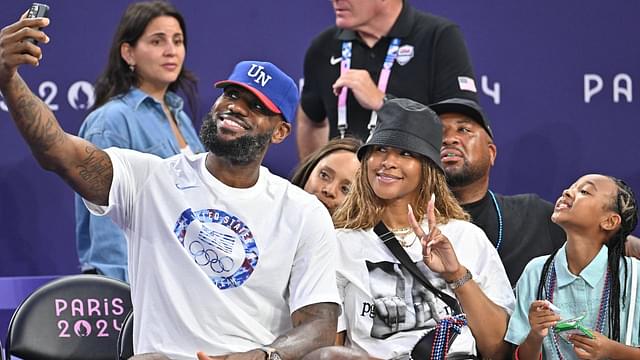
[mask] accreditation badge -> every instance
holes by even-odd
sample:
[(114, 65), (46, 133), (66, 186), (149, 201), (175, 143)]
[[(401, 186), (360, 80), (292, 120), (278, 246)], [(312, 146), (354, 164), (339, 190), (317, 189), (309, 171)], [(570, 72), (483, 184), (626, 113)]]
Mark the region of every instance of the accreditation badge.
[(414, 46), (410, 45), (403, 45), (399, 47), (398, 52), (396, 59), (397, 63), (402, 66), (406, 64), (413, 58), (414, 54)]

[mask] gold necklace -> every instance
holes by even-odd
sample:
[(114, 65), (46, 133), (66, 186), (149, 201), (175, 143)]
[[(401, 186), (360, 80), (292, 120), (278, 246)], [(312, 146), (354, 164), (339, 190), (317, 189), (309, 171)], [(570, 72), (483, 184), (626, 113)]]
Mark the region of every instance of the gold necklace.
[[(413, 231), (410, 227), (406, 227), (402, 228), (392, 229), (390, 231), (395, 235), (399, 243), (404, 247), (411, 247), (415, 242), (417, 238), (417, 237)], [(413, 239), (409, 242), (407, 238), (410, 234), (414, 234)]]
[(415, 242), (417, 239), (417, 237), (414, 233), (413, 238), (410, 242), (406, 240), (406, 237), (400, 238), (402, 239), (398, 238), (399, 243), (402, 245), (402, 246), (407, 248), (412, 246)]
[(412, 229), (409, 227), (401, 227), (403, 228), (390, 229), (390, 231), (394, 233), (397, 236), (401, 236), (403, 237), (412, 232)]

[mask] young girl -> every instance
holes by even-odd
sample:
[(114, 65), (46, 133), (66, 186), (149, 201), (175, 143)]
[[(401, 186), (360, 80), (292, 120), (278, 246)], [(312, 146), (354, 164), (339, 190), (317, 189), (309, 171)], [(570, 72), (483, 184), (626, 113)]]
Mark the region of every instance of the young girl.
[[(625, 239), (634, 229), (638, 220), (636, 199), (631, 189), (622, 181), (611, 177), (594, 174), (583, 176), (568, 189), (564, 191), (556, 203), (552, 220), (563, 228), (567, 235), (567, 243), (552, 255), (534, 259), (527, 266), (517, 285), (517, 305), (509, 324), (506, 340), (517, 345), (515, 357), (522, 360), (543, 358), (548, 359), (640, 359), (640, 336), (638, 330), (640, 322), (640, 304), (638, 296), (634, 295), (640, 280), (633, 270), (638, 267), (638, 260), (624, 257)], [(564, 333), (555, 328), (559, 321), (581, 317), (580, 323), (593, 335)]]
[(497, 253), (482, 231), (471, 223), (448, 189), (442, 168), (439, 151), (442, 139), (442, 126), (436, 115), (427, 107), (406, 99), (394, 99), (387, 102), (378, 113), (378, 122), (370, 140), (356, 153), (361, 162), (352, 190), (334, 216), (339, 247), (338, 285), (343, 301), (343, 314), (340, 320), (338, 342), (367, 352), (369, 356), (382, 359), (406, 358), (424, 334), (434, 329), (440, 321), (452, 314), (452, 309), (418, 281), (390, 251), (373, 229), (380, 221), (393, 233), (404, 250), (434, 286), (459, 301), (468, 322), (450, 348), (449, 354), (458, 353), (469, 359), (476, 356), (476, 345), (482, 355), (493, 356), (501, 350), (502, 338), (507, 326), (507, 314), (514, 301), (512, 290)]

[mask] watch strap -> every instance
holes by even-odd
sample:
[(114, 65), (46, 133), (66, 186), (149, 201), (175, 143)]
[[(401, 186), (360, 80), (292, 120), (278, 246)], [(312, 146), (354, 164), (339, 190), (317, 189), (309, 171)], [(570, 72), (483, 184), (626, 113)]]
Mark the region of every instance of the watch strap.
[(446, 281), (447, 284), (451, 290), (455, 290), (460, 287), (473, 278), (472, 273), (468, 270), (470, 269), (466, 269), (466, 273), (460, 278), (452, 281)]
[(268, 346), (263, 346), (258, 349), (266, 353), (266, 360), (280, 360), (281, 358), (278, 353), (276, 349)]

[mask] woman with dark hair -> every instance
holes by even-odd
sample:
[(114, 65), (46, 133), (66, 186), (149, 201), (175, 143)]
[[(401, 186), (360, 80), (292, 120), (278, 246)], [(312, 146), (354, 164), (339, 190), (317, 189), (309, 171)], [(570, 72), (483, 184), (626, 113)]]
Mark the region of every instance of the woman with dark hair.
[[(122, 16), (110, 48), (107, 66), (95, 85), (96, 100), (91, 112), (80, 127), (79, 135), (102, 148), (115, 147), (126, 148), (146, 152), (165, 158), (181, 152), (189, 154), (204, 151), (191, 121), (183, 109), (183, 100), (174, 92), (180, 89), (187, 97), (191, 109), (195, 111), (196, 79), (184, 66), (187, 38), (184, 18), (172, 5), (164, 1), (151, 1), (131, 4)], [(127, 281), (127, 248), (123, 232), (106, 217), (95, 217), (88, 212), (80, 197), (76, 195), (76, 237), (78, 254), (83, 272), (98, 273), (122, 280)]]
[(332, 214), (343, 202), (350, 189), (356, 173), (359, 167), (359, 162), (355, 154), (362, 144), (361, 140), (351, 137), (331, 139), (328, 143), (305, 158), (295, 170), (291, 182), (317, 197)]
[[(514, 299), (511, 287), (497, 252), (481, 229), (467, 221), (469, 217), (460, 206), (448, 188), (440, 158), (440, 148), (442, 141), (442, 126), (436, 114), (427, 107), (407, 99), (391, 99), (378, 112), (378, 122), (368, 142), (359, 149), (357, 155), (361, 162), (351, 191), (342, 206), (332, 215), (337, 231), (339, 253), (337, 279), (343, 302), (343, 311), (338, 324), (338, 344), (344, 344), (377, 359), (438, 359), (451, 358), (474, 359), (479, 357), (502, 358), (508, 350), (503, 338)], [(352, 352), (346, 353), (337, 347), (324, 350), (334, 358), (359, 358)], [(453, 343), (445, 334), (460, 332)]]
[(515, 353), (517, 359), (640, 359), (640, 308), (640, 298), (635, 293), (640, 282), (637, 274), (638, 260), (624, 256), (626, 238), (636, 227), (638, 220), (638, 208), (632, 189), (622, 181), (608, 176), (592, 174), (581, 177), (569, 188), (565, 190), (557, 201), (551, 219), (565, 230), (567, 237), (565, 245), (549, 256), (537, 258), (529, 262), (517, 284), (517, 305), (509, 324), (505, 340), (517, 346)]

